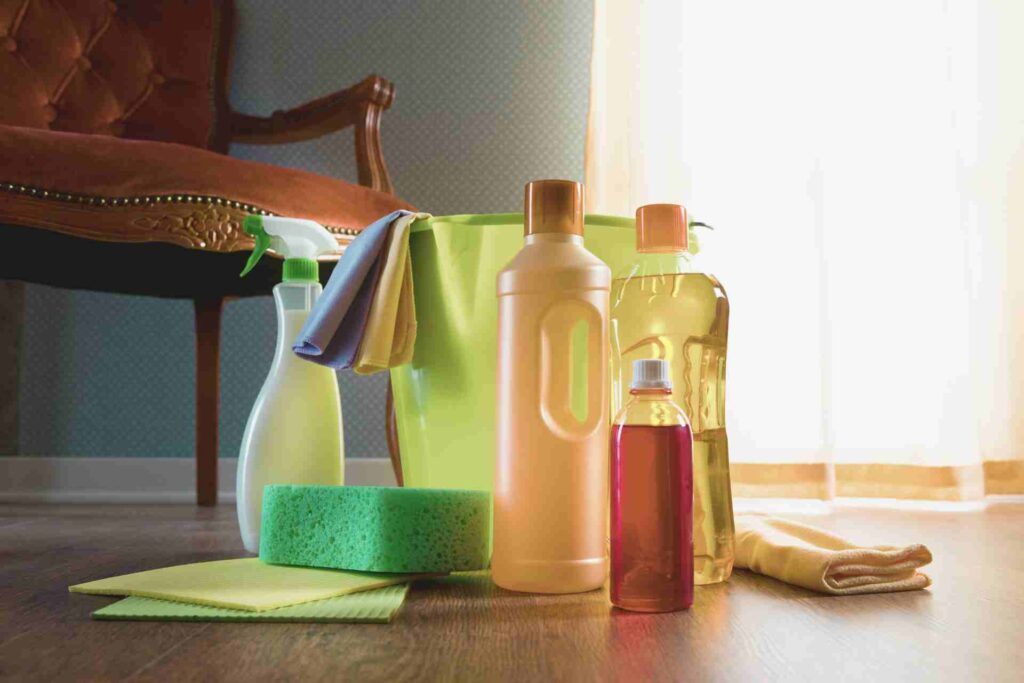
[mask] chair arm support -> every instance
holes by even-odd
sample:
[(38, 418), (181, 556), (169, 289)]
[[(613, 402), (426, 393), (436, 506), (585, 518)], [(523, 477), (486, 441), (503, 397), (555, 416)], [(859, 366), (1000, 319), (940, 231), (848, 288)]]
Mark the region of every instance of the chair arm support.
[(269, 117), (259, 117), (233, 112), (231, 118), (231, 141), (246, 144), (282, 144), (313, 139), (351, 126), (355, 126), (357, 163), (360, 184), (391, 194), (393, 190), (384, 162), (380, 139), (380, 115), (393, 103), (395, 90), (392, 82), (372, 74), (352, 87), (320, 98), (291, 109), (274, 111)]

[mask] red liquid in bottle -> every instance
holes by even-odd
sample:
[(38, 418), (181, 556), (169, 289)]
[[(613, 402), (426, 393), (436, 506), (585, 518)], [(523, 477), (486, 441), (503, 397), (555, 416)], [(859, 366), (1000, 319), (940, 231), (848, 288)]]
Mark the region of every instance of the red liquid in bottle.
[(692, 439), (689, 425), (654, 426), (640, 425), (613, 425), (611, 441), (611, 603), (617, 607), (633, 611), (660, 612), (684, 609), (692, 606), (694, 580), (692, 499)]

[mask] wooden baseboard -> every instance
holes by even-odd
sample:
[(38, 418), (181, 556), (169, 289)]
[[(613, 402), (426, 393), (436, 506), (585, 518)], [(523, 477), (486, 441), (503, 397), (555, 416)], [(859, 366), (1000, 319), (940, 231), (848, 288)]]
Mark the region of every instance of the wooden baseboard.
[[(0, 503), (170, 503), (195, 504), (195, 464), (192, 458), (56, 457), (19, 456), (15, 457), (0, 457)], [(735, 512), (763, 512), (775, 514), (827, 514), (841, 507), (873, 507), (915, 510), (963, 510), (980, 509), (992, 503), (1024, 503), (1024, 496), (990, 496), (982, 501), (960, 502), (926, 501), (905, 501), (885, 499), (838, 498), (831, 501), (792, 499), (735, 498)], [(349, 458), (346, 462), (346, 484), (392, 486), (395, 482), (390, 461), (382, 458), (364, 459)], [(218, 461), (219, 500), (224, 503), (234, 503), (237, 459), (231, 458)]]
[[(0, 502), (13, 503), (195, 503), (195, 461), (191, 458), (68, 457), (64, 458), (25, 456), (0, 457)], [(389, 459), (366, 459), (348, 458), (346, 462), (346, 484), (394, 486), (394, 478)], [(234, 503), (237, 459), (221, 458), (218, 463), (219, 501)]]

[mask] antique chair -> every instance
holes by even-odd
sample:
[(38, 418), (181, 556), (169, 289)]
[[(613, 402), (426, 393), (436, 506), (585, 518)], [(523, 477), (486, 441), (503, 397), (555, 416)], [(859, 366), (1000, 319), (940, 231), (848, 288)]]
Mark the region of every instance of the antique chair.
[[(244, 279), (237, 277), (253, 241), (240, 229), (243, 216), (255, 212), (305, 217), (327, 224), (343, 246), (368, 223), (397, 208), (412, 208), (394, 196), (380, 147), (380, 116), (393, 102), (394, 88), (387, 80), (373, 75), (347, 89), (265, 118), (233, 112), (226, 98), (233, 25), (231, 0), (0, 0), (0, 224), (6, 249), (0, 250), (0, 277), (69, 288), (193, 299), (197, 355), (196, 411), (197, 501), (202, 505), (216, 504), (220, 319), (224, 298), (266, 294), (279, 278), (279, 264), (269, 262)], [(350, 126), (354, 127), (359, 185), (305, 172), (225, 157), (229, 143), (275, 144), (312, 139)]]

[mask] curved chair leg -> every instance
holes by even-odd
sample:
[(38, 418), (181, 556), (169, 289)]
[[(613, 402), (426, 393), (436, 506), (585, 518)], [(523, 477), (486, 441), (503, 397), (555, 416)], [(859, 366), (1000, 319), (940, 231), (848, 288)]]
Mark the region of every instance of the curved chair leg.
[(388, 448), (392, 466), (398, 486), (404, 486), (404, 481), (402, 472), (401, 457), (399, 449), (396, 418), (394, 406), (393, 391), (390, 377), (388, 381), (386, 400), (386, 435)]
[(217, 504), (218, 428), (219, 397), (219, 351), (221, 316), (223, 301), (221, 296), (194, 300), (196, 343), (196, 486), (197, 504), (201, 506), (213, 506)]

